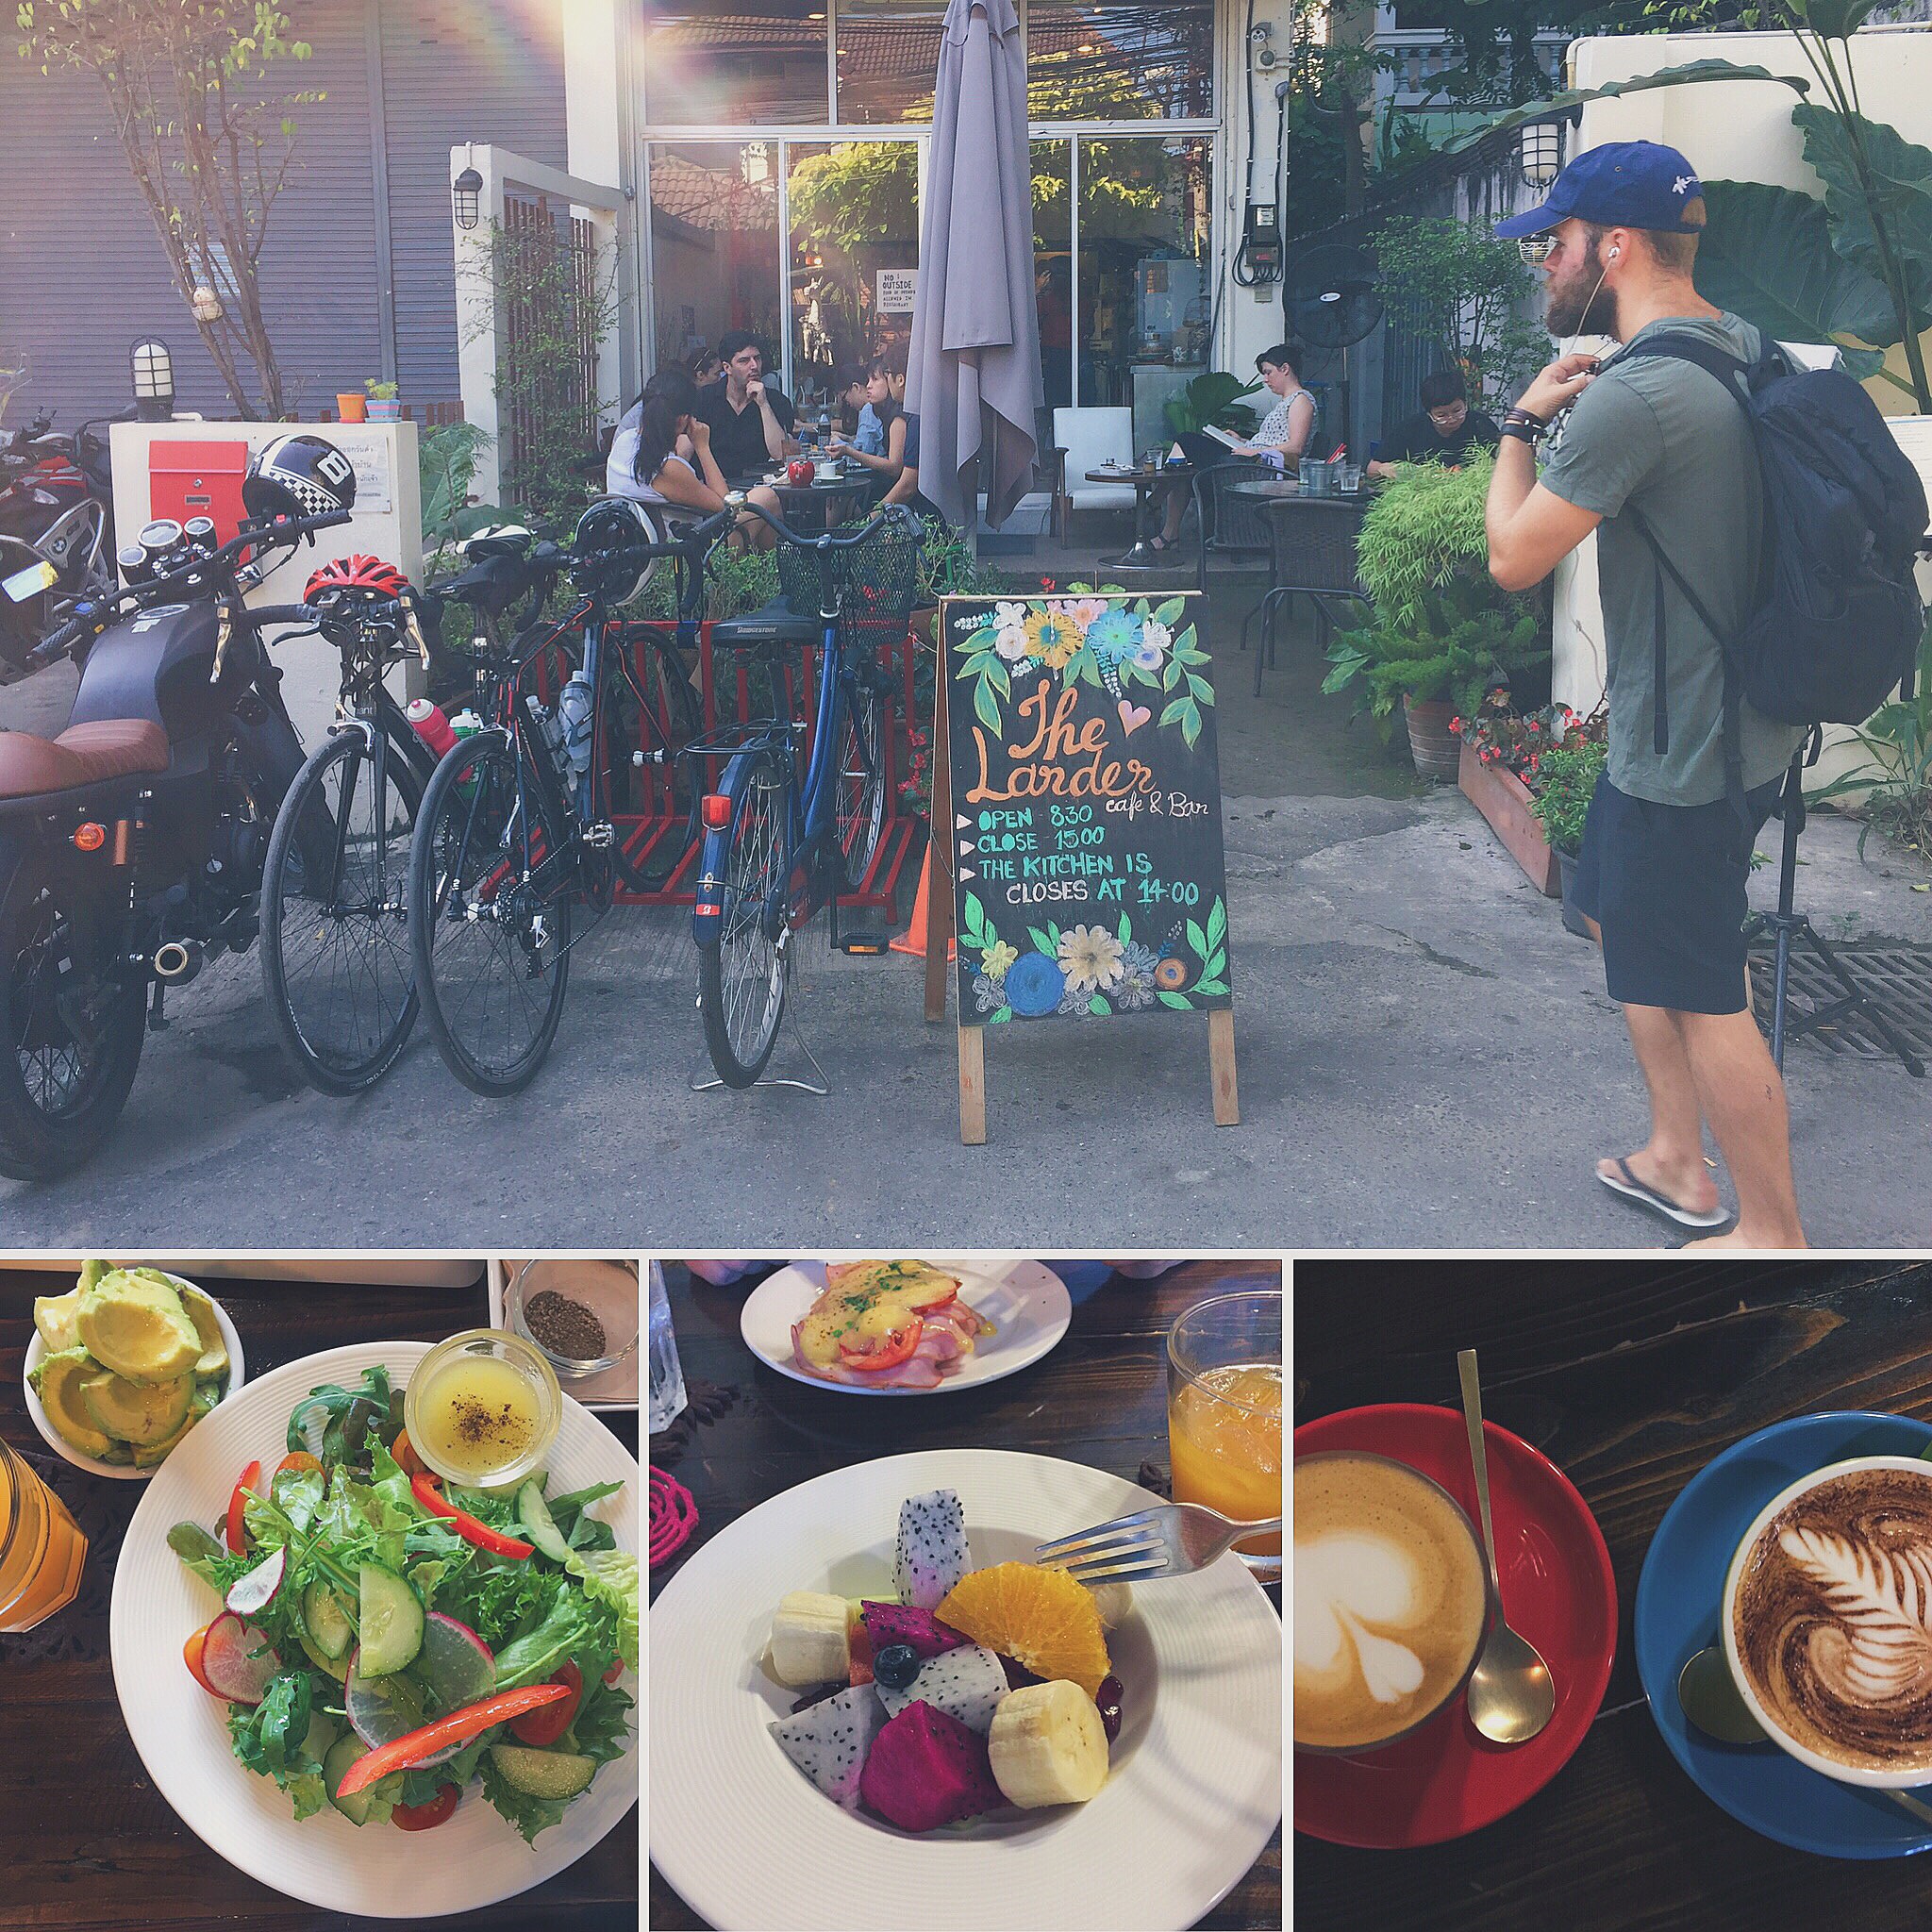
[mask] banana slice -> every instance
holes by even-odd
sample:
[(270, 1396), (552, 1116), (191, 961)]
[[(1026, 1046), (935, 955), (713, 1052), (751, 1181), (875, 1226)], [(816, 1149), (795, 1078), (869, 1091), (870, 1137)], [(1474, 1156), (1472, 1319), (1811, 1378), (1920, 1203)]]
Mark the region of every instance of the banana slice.
[(808, 1591), (792, 1591), (781, 1599), (772, 1627), (771, 1649), (774, 1673), (788, 1686), (798, 1687), (845, 1679), (849, 1675), (850, 1655), (846, 1600), (841, 1596)]
[(999, 1702), (989, 1740), (991, 1771), (1002, 1793), (1015, 1806), (1028, 1808), (1088, 1801), (1100, 1791), (1108, 1772), (1108, 1745), (1098, 1709), (1078, 1685), (1067, 1680), (1056, 1680), (1016, 1689)]

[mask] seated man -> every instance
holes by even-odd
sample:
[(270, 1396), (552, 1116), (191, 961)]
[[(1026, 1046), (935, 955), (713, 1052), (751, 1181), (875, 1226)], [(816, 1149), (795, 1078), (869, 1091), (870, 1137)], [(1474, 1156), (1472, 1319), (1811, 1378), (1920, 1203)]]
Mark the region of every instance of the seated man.
[(1435, 460), (1457, 469), (1471, 450), (1495, 449), (1499, 441), (1499, 428), (1488, 415), (1469, 408), (1464, 380), (1458, 372), (1443, 371), (1428, 375), (1420, 386), (1423, 411), (1400, 425), (1393, 435), (1383, 442), (1379, 456), (1366, 466), (1370, 476), (1388, 477), (1398, 463)]
[(797, 452), (801, 446), (791, 434), (794, 417), (791, 403), (776, 387), (763, 380), (763, 353), (759, 341), (746, 331), (734, 330), (724, 333), (718, 347), (725, 368), (722, 380), (700, 390), (698, 414), (709, 428), (711, 452), (724, 475), (734, 481), (761, 474), (771, 464)]

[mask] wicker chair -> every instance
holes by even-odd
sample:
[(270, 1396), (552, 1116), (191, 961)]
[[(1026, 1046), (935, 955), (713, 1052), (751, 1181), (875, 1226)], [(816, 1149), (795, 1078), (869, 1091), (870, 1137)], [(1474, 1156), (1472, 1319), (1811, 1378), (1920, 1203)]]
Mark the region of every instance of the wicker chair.
[(1278, 605), (1296, 594), (1308, 595), (1316, 607), (1318, 647), (1324, 649), (1335, 622), (1332, 605), (1338, 601), (1366, 607), (1371, 603), (1357, 575), (1356, 544), (1366, 503), (1310, 497), (1258, 503), (1269, 527), (1271, 588), (1242, 623), (1241, 648), (1246, 649), (1248, 626), (1258, 613), (1263, 622), (1255, 658), (1254, 692), (1259, 694), (1264, 666), (1274, 662), (1275, 612)]
[(1210, 557), (1221, 557), (1259, 565), (1271, 556), (1271, 538), (1267, 513), (1262, 501), (1229, 491), (1232, 484), (1280, 476), (1279, 469), (1265, 460), (1233, 458), (1196, 472), (1191, 484), (1200, 535), (1198, 590), (1208, 591)]

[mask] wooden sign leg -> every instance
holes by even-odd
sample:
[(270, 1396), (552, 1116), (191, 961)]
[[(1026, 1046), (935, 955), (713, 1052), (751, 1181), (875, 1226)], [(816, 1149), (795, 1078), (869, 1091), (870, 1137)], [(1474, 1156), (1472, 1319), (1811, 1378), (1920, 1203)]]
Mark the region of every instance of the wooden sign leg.
[(960, 1026), (958, 1030), (958, 1074), (961, 1141), (968, 1145), (983, 1145), (986, 1141), (984, 1066), (984, 1028)]
[(928, 1024), (943, 1021), (949, 953), (956, 919), (952, 854), (948, 713), (944, 653), (941, 645), (936, 687), (936, 706), (933, 731), (933, 774), (928, 848), (925, 859), (926, 906), (924, 1005), (924, 1017)]
[(1219, 1125), (1239, 1124), (1240, 1117), (1232, 1008), (1211, 1008), (1208, 1014), (1208, 1041), (1215, 1123)]

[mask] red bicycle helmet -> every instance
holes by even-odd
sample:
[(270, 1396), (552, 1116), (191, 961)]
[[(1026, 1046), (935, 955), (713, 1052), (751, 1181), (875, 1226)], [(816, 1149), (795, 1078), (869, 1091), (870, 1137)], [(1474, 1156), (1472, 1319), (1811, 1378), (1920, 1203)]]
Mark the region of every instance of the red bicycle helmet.
[(372, 555), (358, 553), (320, 565), (309, 576), (301, 601), (313, 604), (340, 591), (358, 591), (370, 599), (404, 598), (411, 590), (406, 577), (395, 565)]

